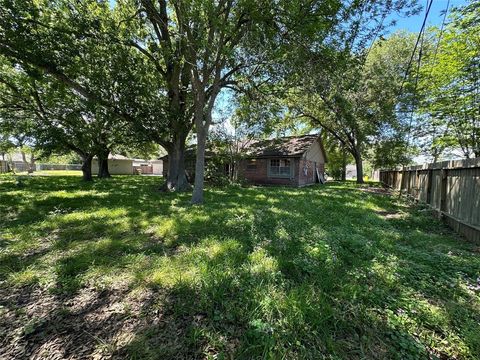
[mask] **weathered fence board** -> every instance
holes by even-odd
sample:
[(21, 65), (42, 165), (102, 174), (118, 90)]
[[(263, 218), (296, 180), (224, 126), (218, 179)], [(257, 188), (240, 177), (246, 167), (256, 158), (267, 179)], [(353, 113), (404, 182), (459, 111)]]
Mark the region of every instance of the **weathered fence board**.
[(418, 201), (428, 204), (439, 213), (452, 228), (466, 237), (470, 240), (480, 242), (480, 158), (455, 161), (448, 161), (409, 167), (399, 170), (380, 170), (380, 182), (396, 190), (407, 193)]
[(0, 173), (7, 173), (8, 171), (8, 166), (7, 161), (1, 160), (0, 161)]

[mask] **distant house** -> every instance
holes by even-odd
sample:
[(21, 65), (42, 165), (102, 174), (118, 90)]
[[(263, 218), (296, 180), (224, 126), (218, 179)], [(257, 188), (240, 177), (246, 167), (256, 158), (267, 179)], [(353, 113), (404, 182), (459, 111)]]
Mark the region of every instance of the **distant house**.
[[(109, 170), (110, 174), (115, 175), (147, 174), (152, 174), (161, 175), (163, 168), (163, 164), (162, 160), (153, 160), (135, 159), (131, 158), (121, 155), (114, 155), (110, 154), (108, 158), (108, 162)], [(92, 162), (92, 173), (98, 173), (98, 162), (96, 156)]]
[[(108, 158), (108, 170), (111, 175), (133, 175), (133, 159), (120, 155), (114, 155), (110, 154)], [(97, 174), (99, 169), (98, 159), (95, 157), (92, 161), (92, 173)]]
[(161, 160), (151, 160), (137, 159), (133, 159), (133, 169), (134, 173), (148, 174), (155, 175), (162, 175), (163, 171), (163, 161)]
[[(243, 147), (242, 159), (235, 164), (224, 164), (220, 171), (227, 171), (232, 166), (238, 166), (238, 176), (252, 184), (265, 185), (269, 184), (274, 185), (305, 186), (324, 180), (324, 170), (327, 159), (320, 135), (304, 135), (278, 138), (274, 139), (252, 141), (247, 145)], [(195, 165), (195, 152), (193, 148), (188, 148), (185, 154), (185, 162), (187, 177), (192, 181)], [(212, 162), (217, 155), (209, 149), (206, 153), (206, 163)], [(167, 177), (168, 165), (168, 157), (161, 158), (164, 162), (163, 173)]]
[(354, 164), (348, 164), (346, 167), (346, 174), (345, 178), (348, 179), (355, 179), (357, 178), (357, 174), (356, 165)]
[(32, 154), (27, 154), (20, 152), (13, 152), (15, 153), (3, 154), (2, 159), (6, 162), (7, 166), (6, 165), (7, 171), (14, 169), (18, 172), (30, 171), (34, 171), (36, 167), (35, 161), (36, 161)]

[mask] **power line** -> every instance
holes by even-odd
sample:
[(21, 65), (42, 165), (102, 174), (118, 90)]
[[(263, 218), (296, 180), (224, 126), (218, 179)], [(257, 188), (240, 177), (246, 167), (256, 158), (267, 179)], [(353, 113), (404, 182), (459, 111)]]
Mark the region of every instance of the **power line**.
[[(448, 0), (442, 22), (441, 26), (440, 31), (435, 49), (434, 54), (432, 65), (434, 65), (436, 61), (437, 53), (444, 31), (445, 23), (447, 15), (449, 8), (450, 0)], [(430, 74), (431, 75), (433, 68), (433, 66)]]
[[(409, 122), (408, 131), (407, 144), (409, 144), (411, 139), (412, 126), (414, 114), (414, 111), (418, 86), (419, 74), (423, 52), (423, 46), (425, 35), (425, 26), (428, 15), (433, 2), (433, 0), (430, 0), (430, 3), (427, 2), (427, 8), (424, 20), (418, 36), (416, 44), (410, 60), (409, 65), (405, 74), (404, 81), (405, 81), (418, 45), (420, 43), (419, 55), (417, 61), (417, 67), (415, 77), (415, 84), (412, 101), (411, 108), (411, 112)], [(404, 82), (402, 82), (402, 86), (400, 90), (400, 94), (402, 93), (403, 87)]]
[(402, 81), (402, 82), (399, 93), (401, 96), (403, 89), (404, 85), (408, 76), (413, 60), (415, 54), (419, 43), (423, 35), (427, 19), (433, 2), (433, 0), (430, 0), (430, 2), (427, 7), (424, 19), (415, 44), (413, 51), (406, 69), (404, 77)]

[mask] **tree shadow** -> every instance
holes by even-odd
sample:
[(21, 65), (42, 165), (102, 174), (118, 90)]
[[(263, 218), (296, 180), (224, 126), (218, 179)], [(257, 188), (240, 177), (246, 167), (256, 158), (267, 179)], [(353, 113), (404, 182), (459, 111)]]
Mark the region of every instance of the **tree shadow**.
[[(19, 264), (6, 270), (7, 276), (40, 265), (48, 254), (54, 271), (50, 293), (35, 294), (31, 288), (21, 288), (22, 302), (11, 295), (4, 305), (17, 323), (25, 317), (13, 315), (20, 304), (28, 307), (45, 301), (49, 311), (38, 316), (40, 320), (21, 335), (21, 343), (13, 342), (11, 333), (3, 342), (11, 355), (23, 344), (27, 354), (41, 354), (48, 349), (65, 357), (76, 354), (140, 358), (204, 358), (210, 356), (241, 358), (323, 358), (330, 355), (342, 358), (394, 358), (451, 357), (459, 355), (430, 341), (459, 338), (465, 354), (480, 354), (479, 342), (472, 334), (479, 328), (473, 319), (480, 317), (476, 295), (464, 287), (465, 279), (472, 279), (480, 273), (480, 261), (472, 256), (472, 245), (464, 243), (426, 213), (376, 193), (363, 192), (337, 184), (303, 189), (281, 188), (208, 189), (205, 207), (190, 207), (187, 196), (152, 192), (153, 183), (127, 179), (114, 183), (95, 184), (95, 194), (88, 193), (91, 188), (60, 181), (50, 190), (41, 184), (32, 187), (45, 192), (45, 197), (31, 202), (7, 225), (12, 233), (21, 232), (22, 225), (55, 234), (45, 248), (29, 257), (13, 252), (4, 257), (9, 264)], [(54, 195), (65, 187), (78, 194), (73, 197)], [(117, 275), (113, 284), (90, 283)], [(12, 242), (6, 241), (3, 246), (10, 247)], [(125, 282), (116, 281), (123, 275)]]

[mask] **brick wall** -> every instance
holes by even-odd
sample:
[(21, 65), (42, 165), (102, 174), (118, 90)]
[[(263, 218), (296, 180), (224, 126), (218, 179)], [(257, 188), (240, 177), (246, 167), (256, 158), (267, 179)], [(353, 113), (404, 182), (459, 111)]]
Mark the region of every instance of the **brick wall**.
[(249, 183), (262, 185), (264, 184), (285, 185), (294, 186), (298, 186), (298, 159), (291, 159), (293, 162), (293, 171), (294, 177), (290, 179), (291, 178), (280, 178), (268, 177), (268, 169), (269, 159), (256, 159), (256, 169), (247, 169), (248, 160), (244, 160), (240, 162), (239, 169), (239, 175), (247, 180)]
[(303, 159), (299, 159), (299, 163), (298, 182), (299, 186), (303, 186), (313, 184), (316, 182), (315, 165), (321, 175), (324, 173), (324, 163), (320, 163), (308, 160), (301, 158)]
[(300, 159), (299, 162), (299, 170), (298, 175), (299, 181), (299, 186), (302, 186), (314, 183), (315, 181), (315, 176), (314, 172), (315, 168), (314, 162), (304, 159)]

